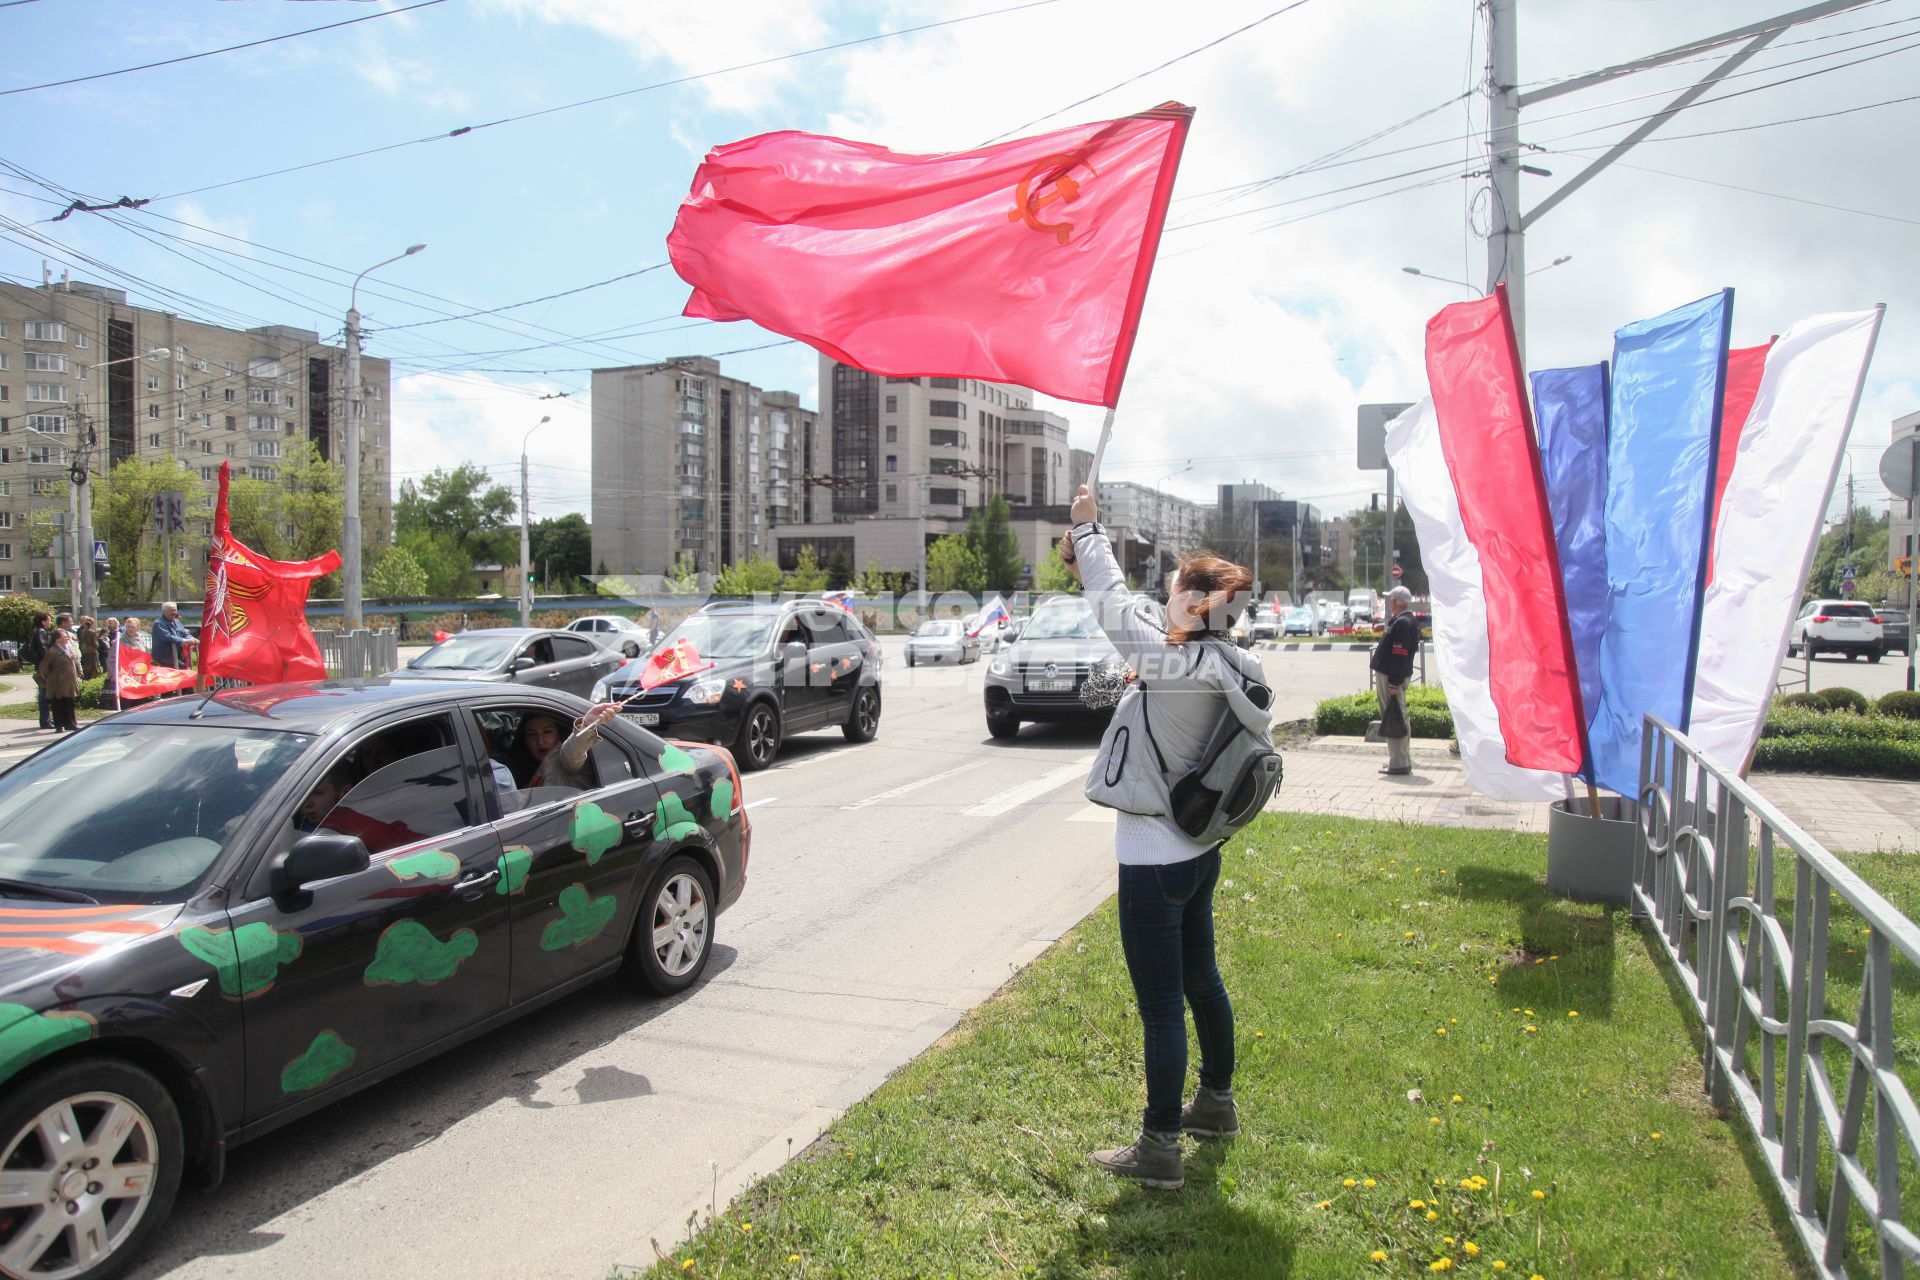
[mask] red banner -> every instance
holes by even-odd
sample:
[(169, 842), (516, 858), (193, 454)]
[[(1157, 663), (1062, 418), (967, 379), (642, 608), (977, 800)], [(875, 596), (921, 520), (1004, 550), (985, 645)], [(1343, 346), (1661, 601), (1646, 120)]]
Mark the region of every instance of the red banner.
[(156, 665), (149, 653), (134, 647), (116, 643), (116, 688), (121, 701), (135, 701), (194, 687), (196, 680), (195, 671)]
[(1147, 112), (955, 153), (908, 154), (865, 143), (794, 131), (773, 132), (714, 148), (699, 168), (667, 241), (674, 268), (694, 288), (685, 314), (721, 320), (748, 319), (874, 374), (970, 377), (1024, 386), (1068, 400), (1113, 406), (1120, 392), (1193, 108), (1168, 102)]
[(326, 671), (318, 643), (304, 618), (310, 582), (339, 568), (342, 559), (335, 550), (305, 562), (282, 562), (262, 556), (241, 544), (231, 535), (228, 498), (230, 463), (221, 464), (202, 625), (199, 672), (207, 679), (226, 677), (257, 684), (325, 679)]

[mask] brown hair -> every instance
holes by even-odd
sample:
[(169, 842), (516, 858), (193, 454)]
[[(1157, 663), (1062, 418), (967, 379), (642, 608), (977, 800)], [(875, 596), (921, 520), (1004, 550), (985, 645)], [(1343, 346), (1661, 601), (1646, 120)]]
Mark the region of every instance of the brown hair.
[(1204, 597), (1195, 609), (1193, 619), (1183, 626), (1170, 622), (1168, 638), (1175, 643), (1183, 643), (1212, 630), (1223, 630), (1230, 626), (1247, 604), (1247, 595), (1253, 583), (1252, 573), (1246, 568), (1208, 551), (1194, 551), (1181, 556), (1177, 562), (1178, 584), (1182, 592), (1200, 592)]

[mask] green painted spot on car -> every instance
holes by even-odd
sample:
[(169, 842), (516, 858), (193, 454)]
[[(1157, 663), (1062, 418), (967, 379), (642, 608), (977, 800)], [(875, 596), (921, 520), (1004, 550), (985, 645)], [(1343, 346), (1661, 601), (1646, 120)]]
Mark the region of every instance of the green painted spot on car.
[(251, 998), (271, 989), (281, 967), (299, 958), (304, 942), (298, 933), (280, 931), (263, 922), (253, 922), (232, 930), (186, 925), (175, 934), (184, 950), (214, 967), (224, 996), (242, 999)]
[(558, 899), (560, 917), (548, 923), (541, 935), (540, 944), (543, 950), (554, 951), (586, 945), (601, 933), (613, 917), (618, 902), (612, 893), (595, 899), (582, 883), (574, 883), (562, 890)]
[(321, 1087), (351, 1067), (357, 1056), (357, 1051), (329, 1028), (318, 1033), (305, 1051), (285, 1065), (281, 1074), (280, 1085), (283, 1092), (289, 1094), (305, 1092)]
[(0, 1080), (7, 1079), (34, 1062), (62, 1048), (92, 1039), (96, 1032), (95, 1020), (89, 1015), (75, 1012), (38, 1013), (25, 1006), (0, 1002)]
[(435, 849), (422, 851), (396, 858), (387, 863), (388, 870), (402, 881), (418, 878), (433, 880), (452, 880), (458, 875), (461, 864), (458, 856), (450, 852)]
[(518, 894), (524, 890), (533, 858), (532, 850), (526, 846), (515, 845), (506, 847), (496, 862), (501, 876), (495, 887), (496, 894), (502, 896)]
[(453, 976), (463, 962), (477, 952), (478, 937), (472, 929), (458, 929), (443, 943), (419, 920), (400, 920), (383, 932), (377, 942), (375, 958), (365, 971), (363, 981), (366, 986), (401, 985), (411, 982), (432, 987)]
[(596, 803), (589, 801), (576, 805), (570, 825), (569, 834), (572, 847), (585, 854), (589, 865), (596, 864), (605, 853), (620, 842), (622, 835), (622, 826), (618, 819), (607, 813)]

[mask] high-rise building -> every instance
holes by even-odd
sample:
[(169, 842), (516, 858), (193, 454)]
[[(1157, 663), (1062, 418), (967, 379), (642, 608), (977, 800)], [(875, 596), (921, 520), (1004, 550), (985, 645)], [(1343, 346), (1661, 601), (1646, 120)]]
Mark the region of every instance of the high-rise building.
[[(0, 461), (0, 590), (28, 590), (63, 599), (71, 573), (64, 477), (73, 454), (93, 438), (89, 465), (96, 474), (128, 459), (176, 458), (198, 479), (186, 502), (195, 542), (177, 547), (170, 577), (176, 593), (193, 594), (203, 574), (219, 463), (231, 461), (235, 474), (274, 480), (290, 444), (308, 438), (326, 460), (339, 459), (345, 422), (345, 350), (311, 331), (287, 326), (231, 329), (128, 303), (125, 292), (86, 283), (50, 280), (37, 287), (0, 282)], [(390, 367), (385, 359), (363, 356), (362, 515), (368, 547), (384, 546), (391, 536)], [(57, 527), (51, 538), (32, 539), (34, 525)], [(144, 358), (158, 347), (169, 352), (161, 359)], [(116, 559), (130, 549), (108, 546)]]
[(1180, 555), (1204, 546), (1214, 506), (1186, 500), (1164, 491), (1134, 482), (1102, 481), (1099, 485), (1100, 520), (1113, 536), (1123, 570), (1144, 587), (1160, 583)]
[[(1889, 569), (1898, 569), (1901, 558), (1920, 554), (1920, 512), (1915, 511), (1907, 494), (1891, 494), (1889, 498)], [(1894, 420), (1891, 429), (1891, 441), (1898, 442), (1920, 439), (1920, 411)], [(1911, 574), (1895, 585), (1889, 597), (1890, 601), (1905, 603), (1906, 607), (1911, 608), (1910, 592)]]
[(774, 532), (777, 556), (789, 566), (803, 547), (811, 546), (822, 563), (841, 553), (859, 568), (871, 563), (890, 571), (916, 569), (922, 542), (963, 530), (967, 515), (999, 494), (1007, 500), (1016, 535), (1029, 562), (1045, 556), (1049, 543), (1064, 527), (1076, 477), (1064, 418), (1034, 407), (1034, 393), (1024, 388), (954, 377), (882, 377), (824, 357), (820, 361), (821, 427), (829, 448), (821, 460), (831, 477), (832, 497), (807, 519), (782, 523)]
[(698, 570), (709, 573), (770, 550), (768, 530), (776, 520), (806, 519), (822, 501), (806, 483), (818, 452), (816, 418), (792, 392), (769, 392), (721, 373), (719, 362), (707, 356), (664, 363), (594, 370), (592, 377), (592, 558), (614, 575), (667, 573), (686, 553)]

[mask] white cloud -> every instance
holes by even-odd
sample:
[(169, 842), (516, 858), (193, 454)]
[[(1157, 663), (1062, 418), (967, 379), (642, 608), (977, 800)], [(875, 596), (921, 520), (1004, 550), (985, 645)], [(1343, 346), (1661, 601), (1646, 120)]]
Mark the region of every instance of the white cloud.
[[(523, 20), (582, 26), (620, 43), (642, 64), (664, 63), (676, 76), (694, 75), (766, 59), (828, 43), (828, 26), (816, 8), (789, 0), (739, 0), (726, 4), (640, 4), (625, 0), (491, 0)], [(802, 59), (720, 75), (696, 82), (696, 91), (710, 106), (743, 113), (764, 107), (789, 87), (810, 77)]]
[[(417, 480), (436, 468), (451, 468), (465, 462), (483, 466), (496, 481), (519, 493), (519, 461), (523, 438), (527, 443), (531, 505), (535, 521), (577, 511), (590, 516), (590, 413), (584, 397), (544, 400), (536, 398), (561, 388), (536, 382), (508, 383), (482, 376), (429, 373), (399, 377), (393, 382), (393, 474), (396, 493), (401, 480)], [(553, 421), (538, 426), (546, 415)]]

